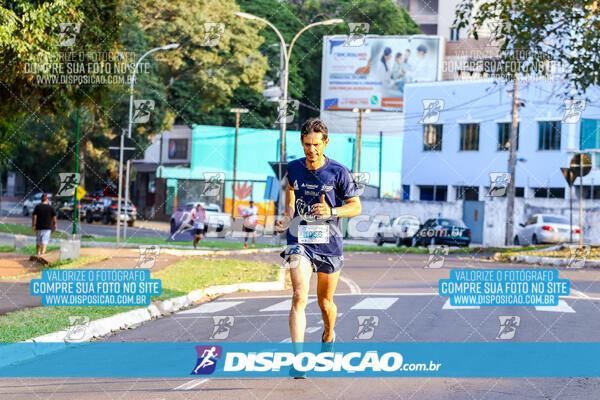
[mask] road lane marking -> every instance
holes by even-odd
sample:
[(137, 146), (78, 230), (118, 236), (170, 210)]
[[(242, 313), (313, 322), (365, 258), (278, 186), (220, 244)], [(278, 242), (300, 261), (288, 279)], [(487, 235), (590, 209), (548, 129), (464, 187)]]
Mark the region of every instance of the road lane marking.
[(584, 293), (575, 289), (572, 289), (571, 287), (570, 291), (575, 295), (581, 298), (587, 298), (589, 299), (590, 297)]
[(537, 311), (562, 312), (567, 313), (576, 313), (576, 312), (573, 308), (569, 306), (565, 300), (559, 300), (558, 305), (556, 306), (537, 306), (535, 307)]
[(358, 303), (352, 306), (351, 309), (364, 310), (370, 309), (375, 310), (385, 310), (392, 306), (398, 299), (394, 297), (367, 297)]
[(195, 379), (187, 382), (171, 390), (190, 390), (201, 384), (205, 383), (205, 382), (209, 381), (208, 377), (203, 379)]
[(219, 312), (238, 305), (243, 303), (243, 301), (217, 301), (213, 302), (204, 303), (198, 307), (176, 313), (180, 315), (183, 314), (210, 313)]
[(359, 286), (356, 282), (349, 278), (340, 275), (339, 279), (343, 282), (349, 287), (351, 294), (360, 294), (361, 290)]
[[(288, 299), (281, 302), (272, 305), (262, 309), (258, 311), (262, 312), (285, 311), (290, 311), (292, 306), (292, 299)], [(316, 301), (316, 299), (309, 299), (307, 303), (307, 305)]]
[[(236, 314), (237, 317), (242, 318), (252, 318), (275, 317), (289, 317), (289, 312), (284, 314)], [(214, 316), (204, 316), (198, 315), (182, 316), (180, 317), (176, 315), (172, 318), (179, 319), (212, 319)], [(319, 311), (314, 313), (305, 313), (305, 315), (309, 316), (313, 315), (317, 315), (321, 316), (322, 315)], [(342, 314), (338, 313), (338, 316)]]
[(480, 306), (454, 306), (450, 304), (450, 299), (447, 299), (442, 308), (444, 310), (446, 310), (451, 309), (449, 310), (456, 309), (480, 309)]

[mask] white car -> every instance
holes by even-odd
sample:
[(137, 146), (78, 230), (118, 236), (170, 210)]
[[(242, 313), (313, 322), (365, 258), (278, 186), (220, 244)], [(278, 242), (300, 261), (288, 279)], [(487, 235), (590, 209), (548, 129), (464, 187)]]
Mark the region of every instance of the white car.
[[(44, 192), (39, 192), (31, 196), (23, 202), (23, 208), (22, 210), (23, 216), (29, 216), (33, 211), (35, 207), (36, 206), (41, 203), (41, 197), (43, 193)], [(52, 204), (52, 194), (48, 194), (49, 205), (50, 204)]]
[(418, 218), (412, 215), (401, 215), (390, 220), (390, 224), (380, 223), (377, 231), (375, 235), (375, 241), (379, 247), (381, 246), (386, 242), (394, 243), (398, 246), (403, 245), (410, 245), (413, 235), (419, 230), (420, 222)]
[(195, 208), (198, 203), (205, 211), (205, 223), (206, 229), (213, 228), (217, 232), (226, 232), (230, 229), (231, 225), (231, 214), (223, 213), (219, 205), (212, 203), (208, 204), (203, 202), (190, 202), (185, 205), (185, 209), (187, 209), (191, 212), (192, 209)]
[[(521, 245), (530, 244), (534, 245), (542, 243), (564, 243), (570, 241), (570, 229), (569, 219), (565, 217), (555, 215), (539, 214), (535, 214), (524, 223), (521, 223), (514, 238), (514, 245)], [(580, 227), (577, 225), (573, 225), (572, 238), (573, 242), (579, 242)]]

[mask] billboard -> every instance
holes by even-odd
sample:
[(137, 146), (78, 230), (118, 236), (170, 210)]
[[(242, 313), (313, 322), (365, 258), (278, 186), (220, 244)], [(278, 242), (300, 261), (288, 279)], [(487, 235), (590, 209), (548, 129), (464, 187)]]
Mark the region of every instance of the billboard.
[(385, 111), (403, 111), (404, 84), (415, 82), (434, 81), (440, 79), (443, 41), (437, 36), (387, 36), (367, 35), (362, 42), (350, 41), (346, 35), (324, 36), (322, 71), (321, 109), (325, 111), (346, 110), (361, 108)]

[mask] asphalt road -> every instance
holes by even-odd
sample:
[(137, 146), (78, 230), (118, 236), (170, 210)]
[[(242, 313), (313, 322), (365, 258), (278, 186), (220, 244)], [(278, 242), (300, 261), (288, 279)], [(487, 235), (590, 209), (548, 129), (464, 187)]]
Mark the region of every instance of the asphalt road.
[[(449, 276), (449, 268), (523, 268), (471, 257), (447, 256), (441, 269), (424, 268), (428, 255), (394, 255), (367, 253), (346, 254), (345, 266), (335, 299), (339, 314), (336, 326), (337, 341), (444, 342), (499, 342), (500, 316), (519, 316), (520, 322), (512, 341), (537, 342), (600, 341), (600, 271), (588, 269), (560, 271), (560, 278), (571, 280), (571, 295), (561, 299), (561, 306), (552, 308), (520, 307), (487, 307), (463, 309), (448, 307), (447, 299), (437, 295), (438, 280)], [(305, 380), (275, 378), (253, 379), (197, 378), (191, 377), (187, 379), (88, 378), (82, 379), (0, 379), (0, 399), (30, 399), (33, 393), (37, 399), (102, 399), (119, 398), (153, 400), (168, 399), (397, 399), (594, 399), (600, 398), (600, 379), (580, 378), (541, 379), (521, 378), (312, 378)], [(104, 339), (108, 342), (208, 342), (279, 342), (289, 340), (288, 313), (290, 302), (290, 291), (281, 292), (235, 293), (129, 330), (120, 332)], [(322, 330), (322, 322), (315, 295), (316, 277), (313, 276), (307, 313), (307, 341), (319, 341)], [(233, 318), (227, 337), (219, 340), (213, 338), (215, 316)], [(359, 323), (359, 317), (376, 317), (377, 324), (366, 336)], [(280, 263), (277, 255), (251, 255), (246, 258)]]

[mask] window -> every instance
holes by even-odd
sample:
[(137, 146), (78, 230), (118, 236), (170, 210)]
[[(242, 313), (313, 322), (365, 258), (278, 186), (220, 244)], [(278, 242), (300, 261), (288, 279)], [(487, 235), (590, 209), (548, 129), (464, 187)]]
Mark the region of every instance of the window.
[[(584, 185), (582, 188), (582, 198), (585, 199), (600, 199), (600, 186), (594, 186)], [(580, 194), (580, 186), (575, 184), (574, 189), (578, 199), (580, 197), (579, 192)]]
[(168, 158), (171, 159), (187, 159), (188, 147), (188, 139), (169, 139)]
[(539, 135), (539, 139), (538, 150), (560, 150), (561, 129), (561, 125), (560, 121), (538, 121)]
[(423, 142), (423, 151), (442, 151), (442, 134), (443, 126), (438, 124), (427, 124), (423, 126), (424, 131)]
[(475, 151), (479, 150), (479, 124), (460, 124), (460, 131), (461, 132), (460, 139), (460, 151)]
[(447, 186), (420, 186), (420, 200), (425, 201), (446, 201), (447, 197)]
[(537, 216), (535, 217), (533, 217), (528, 220), (525, 224), (527, 226), (531, 225), (535, 225), (537, 222)]
[(451, 28), (450, 31), (450, 41), (458, 41), (459, 39), (459, 29), (455, 28)]
[(402, 185), (402, 199), (405, 200), (410, 200), (410, 185)]
[(479, 200), (479, 187), (475, 186), (457, 186), (456, 191), (456, 200), (477, 201)]
[(519, 197), (523, 198), (524, 196), (524, 187), (516, 187), (515, 190), (515, 197)]
[[(515, 197), (523, 198), (524, 196), (524, 187), (515, 187)], [(507, 188), (505, 193), (501, 196), (494, 196), (497, 197), (507, 197), (508, 188)], [(485, 187), (486, 192), (486, 196), (489, 192), (489, 186), (488, 186)]]
[[(509, 150), (509, 143), (511, 127), (512, 123), (498, 123), (498, 139), (497, 150), (501, 151), (504, 150)], [(519, 137), (519, 124), (517, 127), (517, 136), (516, 147), (518, 151)]]
[(155, 173), (148, 174), (147, 192), (150, 193), (156, 193), (156, 186)]
[(592, 149), (596, 149), (600, 148), (600, 120), (582, 119), (581, 123), (580, 138), (580, 149), (583, 150)]
[(561, 199), (565, 197), (565, 189), (563, 188), (533, 188), (534, 190), (534, 197), (537, 198), (561, 198)]

